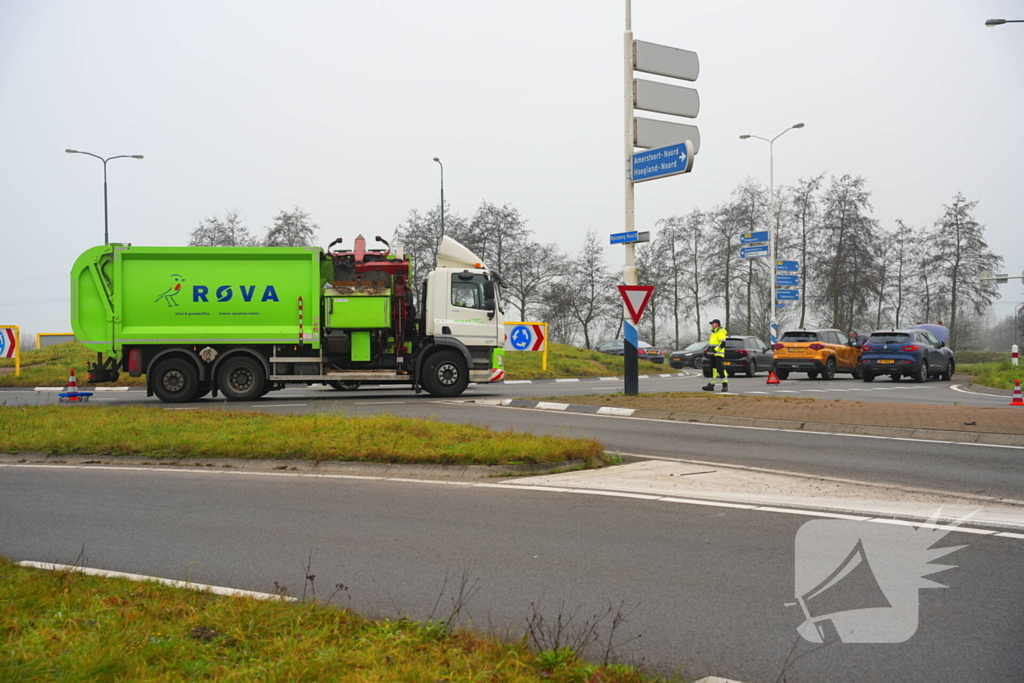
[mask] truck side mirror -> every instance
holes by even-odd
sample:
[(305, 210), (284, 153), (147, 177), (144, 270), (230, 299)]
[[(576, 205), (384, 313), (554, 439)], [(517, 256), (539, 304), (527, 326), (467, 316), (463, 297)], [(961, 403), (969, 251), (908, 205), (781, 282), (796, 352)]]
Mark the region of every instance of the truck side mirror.
[(484, 294), (486, 299), (490, 300), (494, 300), (496, 297), (496, 290), (494, 282), (490, 280), (484, 281)]

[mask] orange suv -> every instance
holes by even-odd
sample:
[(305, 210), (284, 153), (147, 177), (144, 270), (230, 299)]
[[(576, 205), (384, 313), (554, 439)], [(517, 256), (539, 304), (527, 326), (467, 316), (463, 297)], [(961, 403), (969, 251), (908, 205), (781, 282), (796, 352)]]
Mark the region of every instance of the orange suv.
[(856, 380), (860, 378), (858, 366), (860, 350), (845, 334), (835, 329), (820, 329), (818, 330), (791, 330), (784, 333), (778, 343), (774, 345), (773, 369), (780, 380), (788, 379), (790, 372), (806, 372), (809, 379), (821, 378), (829, 381), (838, 373), (851, 373)]

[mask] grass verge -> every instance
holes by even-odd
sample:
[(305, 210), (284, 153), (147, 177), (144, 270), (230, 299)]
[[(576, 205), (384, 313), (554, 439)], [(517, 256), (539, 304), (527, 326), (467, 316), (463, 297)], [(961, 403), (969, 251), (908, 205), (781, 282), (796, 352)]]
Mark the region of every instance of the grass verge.
[(601, 667), (587, 664), (565, 649), (533, 653), (521, 642), (510, 643), (449, 627), (443, 622), (371, 621), (344, 610), (313, 602), (289, 603), (220, 596), (155, 584), (25, 568), (0, 557), (0, 680), (7, 681), (225, 681), (496, 681), (512, 683), (595, 681), (607, 683), (633, 683), (645, 680), (631, 667), (616, 665)]
[[(527, 379), (620, 376), (624, 373), (623, 358), (560, 344), (551, 344), (549, 350), (548, 371), (541, 371), (541, 352), (511, 352), (506, 355), (506, 375), (508, 379)], [(0, 387), (65, 386), (69, 368), (75, 368), (79, 386), (84, 386), (87, 378), (87, 363), (96, 361), (95, 353), (76, 342), (68, 342), (38, 350), (25, 351), (22, 356), (22, 375), (16, 378), (12, 372), (0, 373)], [(639, 368), (640, 374), (677, 373), (666, 363), (661, 365), (640, 360)], [(103, 386), (146, 386), (146, 377), (133, 378), (123, 372), (117, 383)], [(0, 359), (0, 368), (14, 368), (13, 359)]]
[(335, 414), (274, 415), (270, 414), (201, 410), (168, 411), (149, 407), (114, 407), (82, 410), (77, 406), (46, 406), (0, 407), (0, 452), (17, 453), (132, 455), (173, 458), (184, 457), (209, 458), (282, 459), (460, 465), (505, 465), (519, 463), (538, 464), (575, 461), (591, 466), (604, 462), (603, 448), (597, 440), (495, 431), (485, 427), (382, 415), (356, 418)]
[(969, 373), (972, 377), (972, 382), (985, 387), (1010, 390), (1014, 389), (1015, 379), (1024, 382), (1024, 366), (1014, 367), (1008, 359), (1007, 361), (959, 365), (956, 372)]
[(969, 406), (868, 402), (790, 397), (727, 395), (692, 392), (647, 393), (636, 396), (626, 396), (620, 393), (603, 395), (563, 396), (540, 398), (536, 400), (587, 405), (610, 406), (695, 415), (724, 416), (851, 425), (862, 425), (1019, 435), (1024, 434), (1024, 409), (1011, 407), (973, 407)]
[[(78, 342), (73, 341), (55, 345), (38, 350), (25, 350), (21, 357), (21, 375), (17, 377), (11, 372), (3, 372), (0, 376), (0, 387), (66, 386), (70, 368), (74, 368), (79, 386), (85, 386), (87, 379), (88, 363), (96, 361), (96, 354)], [(146, 386), (145, 377), (132, 378), (123, 372), (117, 383), (103, 386)], [(14, 368), (13, 359), (0, 359), (0, 368)]]
[[(577, 348), (572, 346), (552, 343), (549, 348), (548, 371), (541, 371), (542, 354), (538, 352), (506, 352), (506, 378), (512, 380), (612, 376), (621, 376), (624, 372), (624, 358)], [(641, 360), (639, 364), (639, 374), (677, 373), (667, 363), (657, 364)]]

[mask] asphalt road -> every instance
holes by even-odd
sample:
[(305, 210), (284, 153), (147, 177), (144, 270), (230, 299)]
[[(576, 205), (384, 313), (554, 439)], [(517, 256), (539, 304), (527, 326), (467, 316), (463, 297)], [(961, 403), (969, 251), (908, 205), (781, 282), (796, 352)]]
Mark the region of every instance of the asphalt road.
[[(314, 551), (315, 591), (322, 599), (339, 581), (349, 587), (335, 602), (375, 615), (446, 618), (464, 571), (476, 592), (461, 613), (480, 629), (521, 634), (530, 615), (576, 614), (576, 624), (623, 603), (630, 615), (616, 633), (616, 659), (644, 663), (661, 672), (683, 671), (690, 679), (712, 674), (750, 682), (775, 680), (796, 643), (787, 681), (1024, 681), (1024, 541), (955, 532), (937, 545), (969, 545), (941, 561), (957, 567), (932, 577), (950, 588), (920, 591), (919, 627), (912, 639), (900, 644), (832, 644), (820, 649), (797, 638), (796, 628), (804, 617), (794, 603), (794, 537), (807, 516), (578, 494), (379, 481), (267, 475), (9, 465), (0, 467), (0, 553), (14, 559), (73, 563), (80, 556), (82, 565), (268, 592), (276, 581), (301, 595), (307, 557)], [(850, 584), (849, 605), (867, 597), (857, 584)], [(610, 617), (600, 623), (601, 639), (609, 637)], [(588, 654), (601, 660), (604, 645), (596, 645)]]
[[(905, 380), (897, 382), (882, 378), (868, 384), (841, 374), (831, 381), (811, 380), (801, 376), (788, 379), (777, 385), (766, 385), (766, 375), (762, 373), (752, 378), (742, 376), (731, 378), (730, 393), (758, 395), (798, 396), (834, 400), (868, 401), (946, 405), (956, 404), (985, 407), (1005, 406), (1010, 400), (1006, 397), (967, 391), (955, 383), (932, 380), (921, 385)], [(600, 394), (622, 391), (622, 380), (589, 378), (580, 380), (570, 380), (527, 382), (512, 381), (497, 385), (470, 385), (465, 396), (516, 398), (577, 394)], [(652, 375), (640, 380), (640, 392), (697, 391), (708, 381), (696, 371), (688, 370), (685, 375), (661, 376)], [(56, 402), (55, 392), (37, 392), (30, 390), (1, 389), (0, 400), (15, 404)], [(155, 397), (147, 399), (135, 389), (124, 394), (114, 392), (97, 394), (99, 402), (145, 401), (159, 403)], [(406, 387), (368, 387), (357, 390), (359, 394), (371, 393), (412, 397), (412, 392)], [(262, 400), (276, 403), (278, 398), (295, 395), (296, 389), (288, 389), (282, 392), (271, 392)], [(326, 389), (314, 387), (315, 395), (321, 395)]]

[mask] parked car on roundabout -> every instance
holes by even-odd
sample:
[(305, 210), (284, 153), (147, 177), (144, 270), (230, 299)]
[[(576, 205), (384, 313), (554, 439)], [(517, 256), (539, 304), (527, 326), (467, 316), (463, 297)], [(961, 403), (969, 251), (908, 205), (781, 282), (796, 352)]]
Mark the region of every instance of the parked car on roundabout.
[(707, 346), (706, 342), (700, 341), (689, 345), (683, 349), (671, 353), (668, 357), (669, 364), (672, 368), (681, 369), (690, 367), (697, 368), (701, 367), (703, 351)]
[[(759, 338), (752, 336), (730, 336), (725, 339), (726, 345), (724, 363), (730, 377), (739, 372), (744, 372), (747, 377), (753, 377), (759, 370), (766, 370), (772, 366), (773, 358), (773, 351)], [(702, 364), (704, 377), (711, 377), (710, 358), (711, 353), (706, 345), (702, 355)]]
[[(638, 341), (638, 358), (644, 360), (658, 364), (663, 364), (665, 361), (664, 351), (643, 341)], [(603, 353), (620, 356), (624, 355), (624, 340), (620, 339), (615, 339), (598, 345), (594, 350)]]
[(810, 330), (787, 330), (774, 346), (775, 352), (773, 366), (776, 376), (784, 381), (793, 372), (806, 372), (809, 379), (817, 379), (832, 380), (837, 373), (851, 373), (855, 379), (860, 378), (859, 360), (861, 351), (843, 332), (835, 329), (814, 329)]
[(859, 363), (862, 380), (870, 383), (877, 376), (888, 375), (892, 381), (898, 381), (903, 377), (910, 377), (916, 382), (923, 383), (930, 377), (937, 377), (950, 382), (955, 371), (955, 359), (953, 351), (947, 345), (948, 329), (939, 325), (923, 325), (911, 328), (873, 332), (862, 348), (862, 356)]

